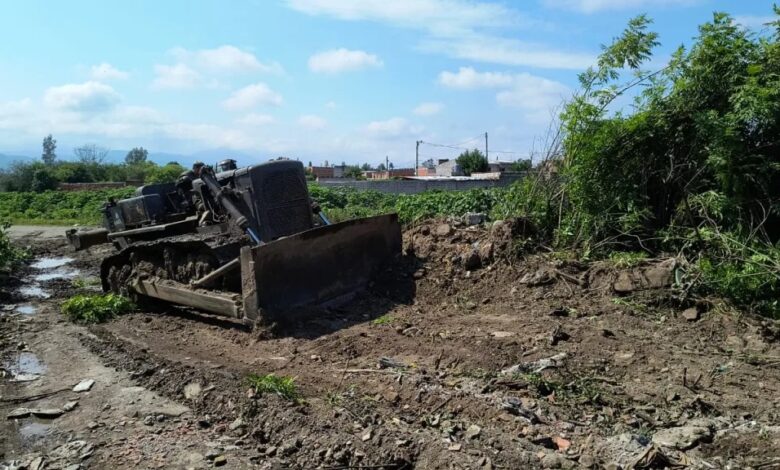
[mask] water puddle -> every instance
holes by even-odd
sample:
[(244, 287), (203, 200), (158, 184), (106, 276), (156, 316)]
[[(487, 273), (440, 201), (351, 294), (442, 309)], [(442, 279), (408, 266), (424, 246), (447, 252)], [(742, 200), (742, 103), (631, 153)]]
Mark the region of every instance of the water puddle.
[(4, 368), (12, 374), (17, 381), (22, 381), (33, 380), (46, 372), (47, 368), (45, 364), (32, 352), (23, 351), (18, 353), (16, 357), (5, 361)]
[(45, 257), (37, 260), (35, 263), (31, 264), (31, 267), (38, 269), (52, 269), (61, 267), (73, 261), (73, 258), (63, 257)]
[(32, 443), (44, 439), (50, 432), (50, 424), (51, 420), (44, 420), (38, 421), (34, 421), (23, 424), (18, 428), (18, 432), (20, 439), (23, 443)]
[(20, 305), (15, 308), (15, 312), (19, 313), (23, 315), (33, 315), (37, 313), (38, 309), (36, 306), (32, 305)]
[(39, 285), (28, 285), (20, 288), (19, 291), (23, 296), (29, 298), (33, 298), (46, 299), (51, 297), (51, 293), (45, 290)]

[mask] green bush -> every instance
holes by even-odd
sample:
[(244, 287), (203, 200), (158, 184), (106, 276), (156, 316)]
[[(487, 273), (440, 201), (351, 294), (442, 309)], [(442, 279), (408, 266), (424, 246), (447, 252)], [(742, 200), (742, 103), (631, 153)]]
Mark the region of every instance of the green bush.
[(98, 224), (102, 220), (101, 209), (110, 196), (119, 199), (131, 196), (135, 188), (128, 188), (68, 192), (58, 191), (45, 191), (40, 193), (22, 192), (6, 192), (0, 193), (0, 219), (9, 220), (15, 223), (78, 224)]
[(7, 223), (0, 223), (0, 269), (6, 268), (28, 257), (29, 255), (26, 251), (15, 247), (11, 242), (8, 236), (7, 231), (9, 224)]
[(77, 295), (63, 302), (61, 306), (61, 312), (65, 315), (72, 321), (79, 323), (98, 323), (106, 321), (116, 316), (130, 312), (135, 308), (133, 303), (125, 297), (110, 293), (102, 295)]
[(259, 394), (272, 393), (277, 395), (287, 400), (296, 401), (300, 400), (300, 395), (294, 382), (294, 377), (278, 376), (272, 373), (264, 375), (251, 374), (247, 377), (247, 381), (252, 388)]

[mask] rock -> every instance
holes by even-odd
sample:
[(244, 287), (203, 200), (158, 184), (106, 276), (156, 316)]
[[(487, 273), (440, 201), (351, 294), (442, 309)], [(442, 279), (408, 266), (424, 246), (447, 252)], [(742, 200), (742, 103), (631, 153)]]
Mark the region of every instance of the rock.
[(559, 436), (553, 436), (552, 439), (553, 443), (555, 443), (558, 449), (558, 450), (565, 451), (571, 446), (571, 441)]
[(28, 466), (28, 470), (42, 470), (44, 467), (44, 458), (39, 456), (32, 460)]
[(281, 446), (279, 447), (278, 452), (281, 456), (285, 456), (290, 455), (298, 451), (298, 449), (301, 445), (300, 439), (296, 437), (283, 442)]
[(208, 450), (204, 456), (205, 460), (212, 461), (222, 454), (222, 452), (220, 448), (212, 448)]
[(80, 382), (75, 386), (71, 389), (75, 392), (85, 392), (90, 390), (96, 381), (92, 379), (85, 379)]
[(65, 412), (61, 409), (47, 408), (41, 408), (37, 409), (31, 409), (30, 411), (34, 416), (42, 418), (51, 419), (61, 416)]
[(27, 408), (16, 408), (7, 415), (7, 419), (19, 419), (24, 418), (30, 416), (31, 412), (31, 410)]
[(548, 284), (554, 281), (554, 277), (548, 270), (540, 269), (532, 273), (528, 273), (523, 276), (518, 282), (532, 287), (537, 286)]
[(659, 446), (671, 448), (675, 448), (681, 450), (686, 450), (696, 446), (699, 442), (711, 439), (712, 435), (711, 428), (704, 426), (690, 426), (685, 426), (663, 429), (658, 431), (654, 434), (652, 439), (653, 443)]
[(186, 399), (190, 399), (191, 400), (197, 398), (201, 394), (202, 390), (200, 383), (196, 382), (192, 382), (187, 384), (184, 388), (183, 392)]
[(214, 468), (215, 467), (219, 467), (224, 465), (228, 462), (227, 461), (226, 457), (223, 455), (218, 455), (213, 461)]
[(245, 426), (245, 422), (240, 417), (235, 420), (228, 426), (229, 430), (234, 431), (240, 428), (246, 427)]
[(478, 252), (473, 249), (463, 257), (463, 265), (466, 270), (470, 271), (478, 269), (481, 265), (482, 261)]
[(40, 375), (36, 374), (31, 374), (22, 373), (14, 375), (14, 376), (12, 380), (14, 382), (28, 382), (36, 380), (40, 378)]
[(143, 423), (148, 426), (152, 426), (155, 422), (154, 417), (155, 416), (149, 415), (144, 418)]
[(479, 426), (475, 425), (470, 425), (467, 429), (464, 435), (466, 439), (474, 439), (479, 436), (481, 432), (481, 428)]
[(436, 235), (441, 237), (445, 237), (450, 235), (454, 232), (453, 231), (452, 227), (448, 224), (441, 224), (436, 227), (435, 232)]
[(613, 290), (617, 293), (630, 293), (634, 291), (634, 285), (631, 278), (630, 274), (626, 272), (621, 272), (618, 276), (617, 280), (613, 283)]
[(463, 222), (467, 225), (471, 226), (475, 225), (479, 225), (485, 222), (486, 218), (486, 214), (482, 213), (468, 212), (463, 217)]
[(496, 338), (506, 338), (514, 335), (514, 333), (513, 332), (505, 331), (494, 331), (490, 333), (492, 334), (491, 335)]
[(453, 451), (457, 452), (461, 450), (462, 448), (462, 444), (460, 443), (452, 443), (448, 448), (449, 451)]
[(582, 454), (579, 458), (578, 463), (579, 463), (581, 467), (588, 469), (593, 468), (596, 464), (596, 462), (593, 456), (589, 454)]
[(99, 427), (100, 426), (99, 423), (98, 423), (94, 421), (90, 421), (87, 425), (87, 428), (91, 430), (93, 430)]
[(361, 439), (364, 442), (371, 440), (372, 436), (372, 432), (371, 428), (369, 428), (362, 434)]
[(492, 261), (494, 254), (494, 244), (490, 242), (486, 242), (480, 244), (478, 251), (482, 264), (488, 263)]
[(67, 412), (69, 412), (75, 409), (78, 405), (78, 401), (70, 401), (63, 405), (62, 409)]
[(685, 320), (690, 321), (697, 321), (700, 317), (699, 310), (695, 307), (690, 308), (686, 309), (682, 312), (682, 316)]

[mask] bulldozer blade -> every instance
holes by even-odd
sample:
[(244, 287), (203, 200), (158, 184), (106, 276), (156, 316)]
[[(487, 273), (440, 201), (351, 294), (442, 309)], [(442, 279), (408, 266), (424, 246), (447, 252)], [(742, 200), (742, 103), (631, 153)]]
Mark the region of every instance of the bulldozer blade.
[(302, 315), (301, 306), (319, 305), (362, 289), (384, 265), (401, 252), (401, 230), (396, 213), (380, 216), (357, 219), (316, 228), (255, 247), (244, 247), (241, 254), (242, 282), (245, 315), (255, 321), (267, 316), (274, 320), (281, 320), (293, 315)]

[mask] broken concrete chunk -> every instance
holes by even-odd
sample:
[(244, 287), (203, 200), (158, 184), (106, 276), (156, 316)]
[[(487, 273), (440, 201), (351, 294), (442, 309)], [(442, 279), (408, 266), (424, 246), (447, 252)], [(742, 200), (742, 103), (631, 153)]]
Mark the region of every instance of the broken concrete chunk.
[(200, 383), (196, 382), (191, 382), (185, 386), (183, 391), (185, 398), (190, 399), (195, 399), (201, 394), (202, 390)]
[(85, 392), (90, 390), (96, 381), (92, 379), (85, 379), (80, 382), (75, 386), (73, 387), (73, 391), (76, 392)]

